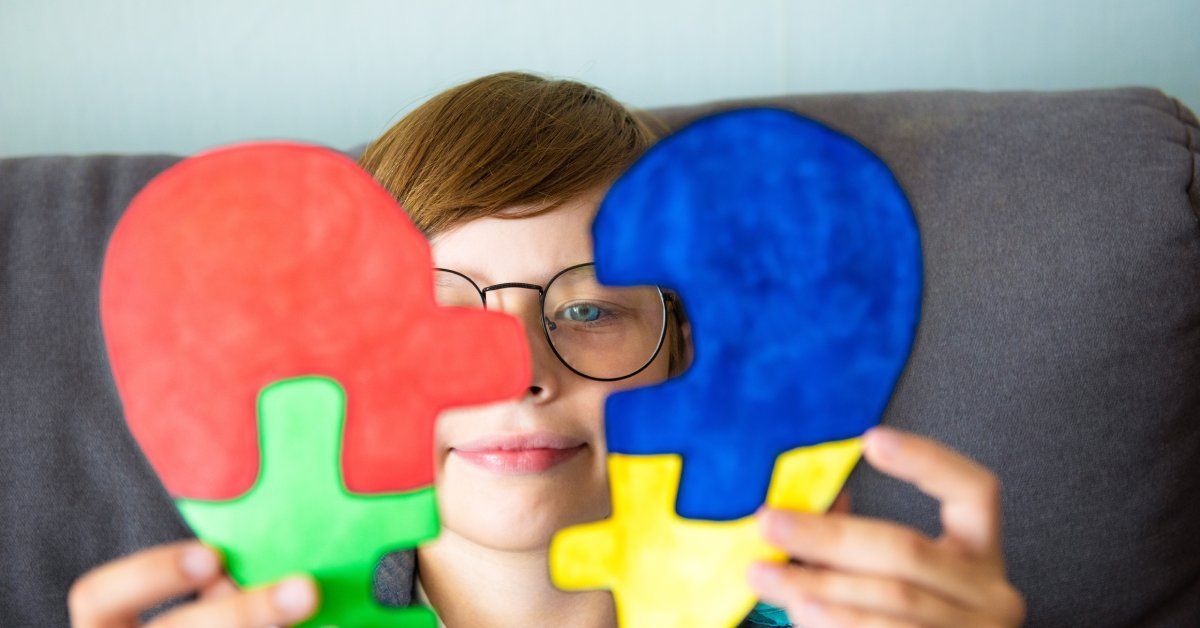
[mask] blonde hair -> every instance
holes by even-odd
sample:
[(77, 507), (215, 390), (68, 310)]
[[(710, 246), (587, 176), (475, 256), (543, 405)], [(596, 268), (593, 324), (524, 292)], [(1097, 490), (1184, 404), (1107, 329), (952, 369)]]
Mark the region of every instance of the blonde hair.
[[(648, 123), (653, 118), (635, 113), (598, 88), (573, 80), (557, 80), (520, 72), (501, 72), (476, 79), (441, 92), (409, 113), (366, 148), (358, 163), (391, 193), (426, 237), (431, 237), (469, 221), (484, 217), (520, 218), (548, 212), (585, 193), (614, 181), (652, 145), (657, 138)], [(683, 311), (673, 300), (668, 323), (670, 371), (674, 374), (682, 369), (689, 351), (683, 333)]]

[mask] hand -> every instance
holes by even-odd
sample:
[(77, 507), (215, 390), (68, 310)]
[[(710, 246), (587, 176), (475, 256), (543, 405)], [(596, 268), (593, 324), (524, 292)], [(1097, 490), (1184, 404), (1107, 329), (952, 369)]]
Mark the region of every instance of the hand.
[(1021, 625), (1026, 614), (1023, 596), (1007, 581), (1000, 543), (999, 482), (995, 475), (975, 462), (931, 440), (880, 426), (867, 432), (863, 453), (868, 462), (884, 473), (910, 483), (939, 501), (943, 534), (934, 540), (911, 528), (886, 521), (833, 512), (821, 515), (785, 510), (763, 510), (759, 519), (766, 540), (789, 554), (798, 563), (757, 563), (750, 569), (750, 584), (764, 601), (783, 607), (793, 622), (811, 628), (838, 626), (866, 627), (935, 626), (1007, 627)]
[(72, 625), (76, 628), (120, 628), (138, 626), (141, 613), (169, 600), (189, 593), (200, 593), (197, 601), (181, 605), (158, 616), (146, 627), (221, 626), (251, 627), (292, 623), (309, 617), (317, 607), (317, 590), (311, 578), (304, 576), (289, 578), (275, 584), (244, 591), (240, 590), (223, 573), (219, 553), (195, 540), (157, 546), (104, 564), (84, 574), (72, 586), (67, 598)]

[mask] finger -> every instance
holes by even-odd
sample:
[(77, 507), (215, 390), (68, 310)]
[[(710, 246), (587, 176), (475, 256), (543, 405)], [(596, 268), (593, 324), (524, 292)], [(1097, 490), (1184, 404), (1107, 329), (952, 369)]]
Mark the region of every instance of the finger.
[(832, 606), (814, 602), (810, 602), (794, 609), (790, 606), (784, 607), (790, 619), (798, 626), (809, 628), (920, 628), (920, 624), (909, 621), (850, 607)]
[(968, 557), (938, 544), (911, 528), (881, 520), (835, 513), (821, 515), (796, 511), (767, 509), (759, 515), (760, 525), (765, 539), (794, 558), (805, 562), (863, 574), (902, 579), (937, 592), (970, 607), (978, 607), (986, 601), (984, 586), (992, 574), (982, 572)]
[(234, 595), (187, 604), (160, 616), (147, 626), (147, 628), (168, 628), (220, 626), (243, 628), (288, 624), (304, 620), (315, 611), (318, 603), (317, 587), (309, 576), (296, 576), (275, 584), (240, 592)]
[(229, 596), (238, 593), (239, 589), (232, 579), (226, 576), (223, 576), (218, 578), (204, 588), (200, 590), (200, 597), (203, 599), (212, 599)]
[(871, 464), (882, 472), (912, 484), (941, 503), (941, 520), (944, 534), (972, 553), (991, 559), (1002, 568), (1000, 541), (1000, 484), (998, 478), (989, 470), (963, 455), (930, 439), (884, 427), (875, 427), (865, 434), (864, 455)]
[(749, 580), (752, 587), (762, 598), (770, 603), (796, 605), (812, 602), (829, 606), (843, 606), (928, 626), (953, 627), (972, 625), (976, 617), (967, 609), (941, 596), (903, 580), (847, 573), (816, 567), (760, 562), (751, 567)]
[(849, 489), (843, 488), (829, 508), (828, 512), (833, 512), (849, 514), (852, 510), (851, 501)]
[(141, 612), (168, 600), (194, 591), (215, 580), (221, 572), (221, 561), (218, 553), (193, 539), (151, 548), (105, 564), (83, 575), (74, 583), (68, 595), (68, 609), (74, 626), (82, 628), (104, 628), (134, 624)]

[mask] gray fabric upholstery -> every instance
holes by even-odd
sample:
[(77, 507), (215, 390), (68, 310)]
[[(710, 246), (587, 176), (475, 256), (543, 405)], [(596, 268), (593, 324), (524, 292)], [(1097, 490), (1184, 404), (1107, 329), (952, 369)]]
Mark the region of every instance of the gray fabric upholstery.
[[(804, 96), (737, 103), (787, 106), (856, 137), (890, 164), (916, 210), (922, 231), (926, 277), (923, 316), (914, 352), (885, 421), (939, 439), (993, 467), (1004, 481), (1005, 541), (1012, 579), (1030, 600), (1030, 626), (1200, 625), (1200, 297), (1200, 130), (1192, 113), (1154, 89), (1054, 93), (927, 92)], [(0, 482), (0, 561), (0, 625), (65, 625), (65, 595), (71, 580), (91, 566), (139, 548), (189, 534), (125, 429), (107, 365), (96, 312), (99, 273), (106, 237), (134, 192), (177, 158), (166, 156), (0, 159)], [(933, 502), (861, 465), (850, 480), (855, 510), (937, 531)], [(670, 127), (731, 103), (656, 111)]]

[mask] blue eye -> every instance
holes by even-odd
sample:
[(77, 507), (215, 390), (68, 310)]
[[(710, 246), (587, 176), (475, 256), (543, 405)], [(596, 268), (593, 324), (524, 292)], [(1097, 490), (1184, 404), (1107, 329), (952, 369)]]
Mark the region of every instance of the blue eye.
[(594, 322), (600, 318), (603, 313), (601, 309), (593, 304), (584, 303), (569, 306), (564, 309), (564, 314), (567, 319), (574, 322)]

